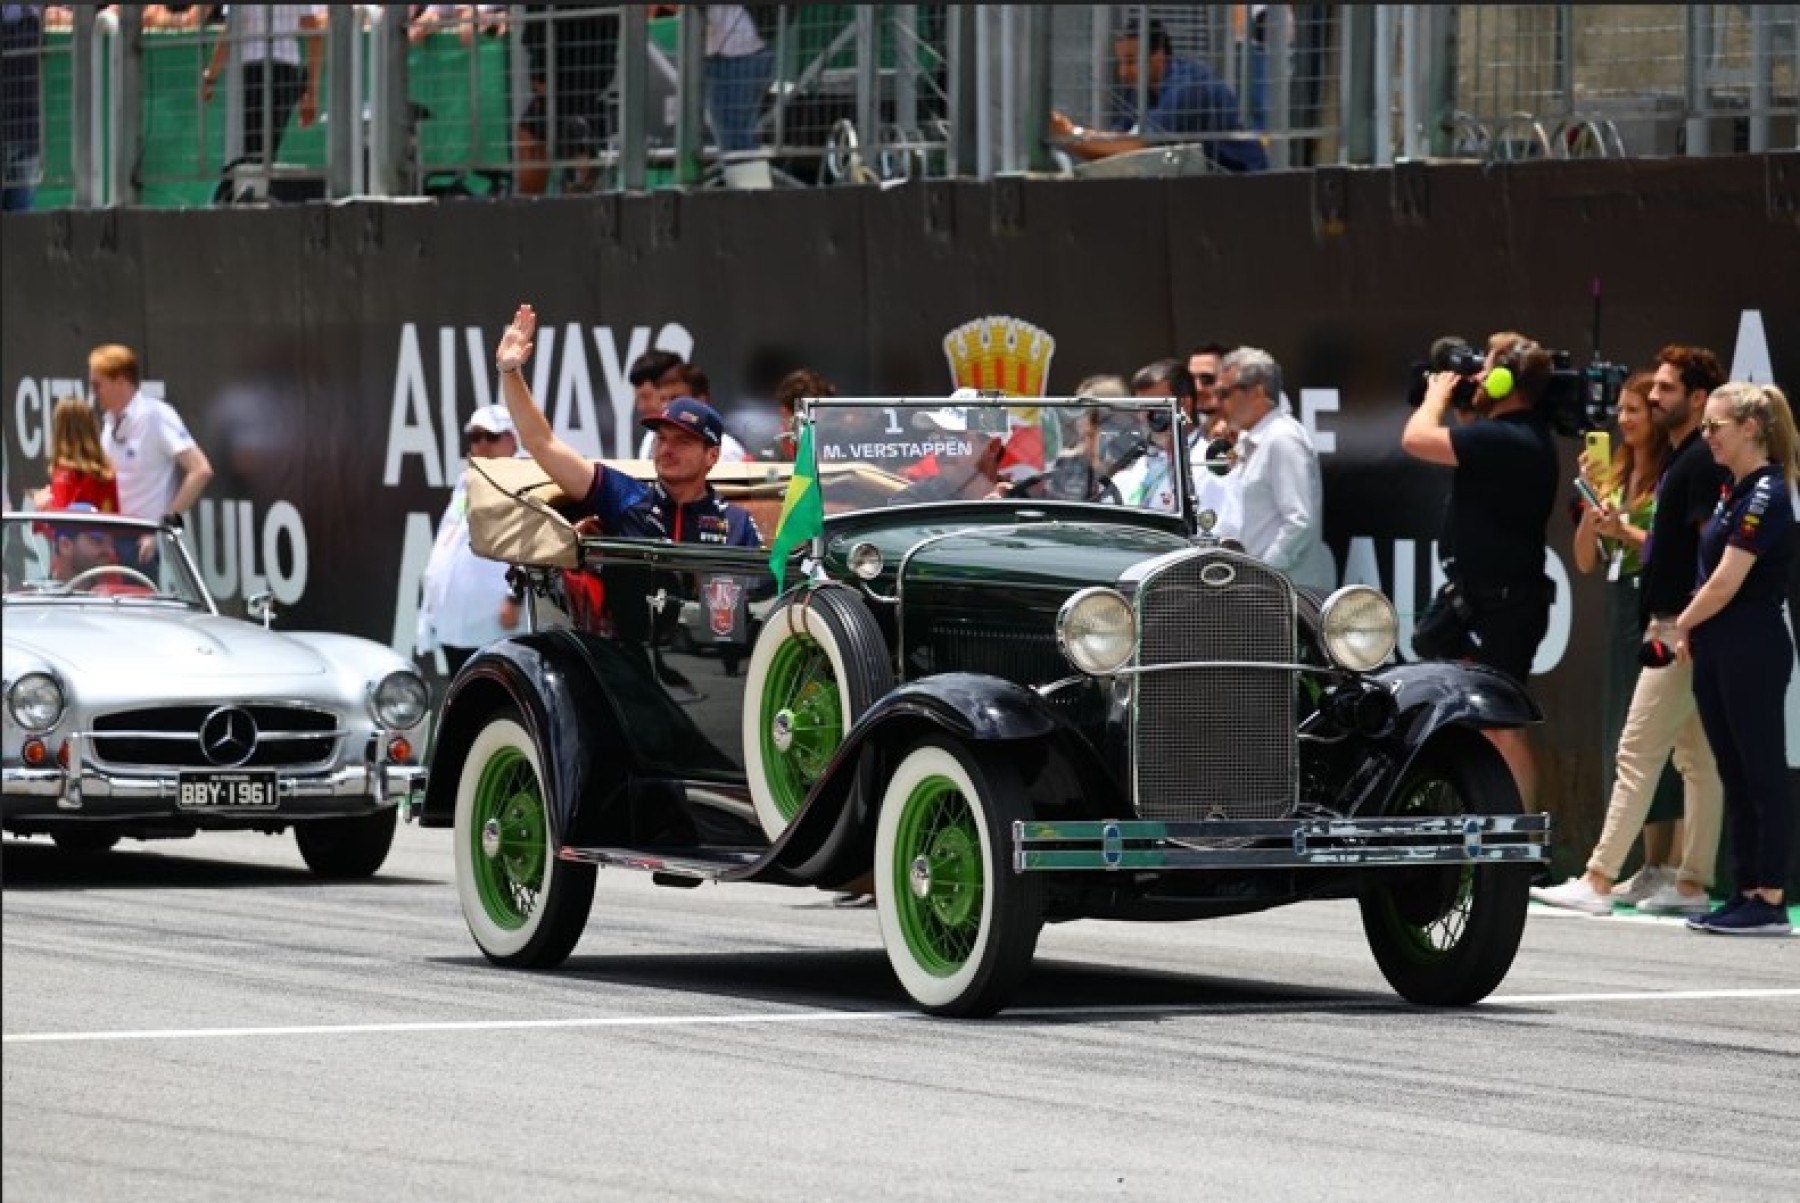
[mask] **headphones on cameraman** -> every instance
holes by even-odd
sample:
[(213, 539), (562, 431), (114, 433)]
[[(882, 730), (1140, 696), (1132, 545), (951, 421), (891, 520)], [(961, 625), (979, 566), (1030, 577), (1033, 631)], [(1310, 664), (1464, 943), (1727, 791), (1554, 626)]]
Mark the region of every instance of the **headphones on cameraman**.
[(1514, 392), (1523, 357), (1527, 350), (1536, 346), (1528, 340), (1520, 340), (1512, 343), (1496, 354), (1494, 366), (1489, 370), (1483, 382), (1483, 389), (1490, 399), (1496, 401), (1505, 399)]

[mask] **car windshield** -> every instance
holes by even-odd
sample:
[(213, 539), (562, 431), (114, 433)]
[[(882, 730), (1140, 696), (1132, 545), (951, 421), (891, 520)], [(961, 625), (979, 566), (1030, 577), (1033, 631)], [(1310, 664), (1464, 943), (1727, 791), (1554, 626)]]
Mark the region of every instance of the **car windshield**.
[(207, 595), (172, 535), (154, 524), (88, 514), (41, 512), (30, 514), (9, 514), (4, 517), (4, 596), (7, 604), (25, 601), (104, 601), (116, 604), (175, 604), (209, 610)]
[(1016, 498), (1088, 502), (1169, 512), (1179, 511), (1180, 483), (1189, 470), (1176, 464), (1171, 449), (1183, 445), (1173, 397), (1109, 400), (984, 397), (976, 399), (833, 399), (809, 403), (821, 490), (827, 514), (870, 506), (871, 499), (856, 470), (865, 468), (903, 486), (873, 499), (876, 504), (895, 505)]

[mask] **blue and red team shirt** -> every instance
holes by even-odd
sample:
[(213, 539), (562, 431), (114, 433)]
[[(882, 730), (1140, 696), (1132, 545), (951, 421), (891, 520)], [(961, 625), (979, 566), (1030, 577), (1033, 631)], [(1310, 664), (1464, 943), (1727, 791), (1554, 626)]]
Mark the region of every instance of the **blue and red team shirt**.
[(1777, 464), (1766, 464), (1721, 492), (1720, 499), (1700, 539), (1697, 583), (1703, 583), (1715, 570), (1729, 547), (1741, 548), (1756, 557), (1750, 571), (1726, 609), (1765, 610), (1777, 617), (1784, 598), (1794, 549), (1790, 534), (1796, 519), (1786, 479)]
[(709, 484), (705, 498), (679, 505), (657, 484), (648, 486), (630, 476), (596, 465), (594, 480), (585, 504), (609, 533), (626, 538), (668, 539), (677, 542), (753, 548), (762, 546), (760, 534), (749, 512), (719, 497)]

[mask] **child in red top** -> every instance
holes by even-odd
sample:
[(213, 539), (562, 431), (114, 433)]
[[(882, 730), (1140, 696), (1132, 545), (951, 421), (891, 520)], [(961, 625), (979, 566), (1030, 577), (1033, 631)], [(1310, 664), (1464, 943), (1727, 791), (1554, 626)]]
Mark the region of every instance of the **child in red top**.
[(119, 500), (115, 471), (101, 444), (99, 421), (92, 406), (84, 398), (68, 396), (57, 400), (53, 411), (51, 429), (51, 484), (37, 494), (38, 509), (66, 510), (78, 503), (88, 503), (99, 513), (119, 513)]

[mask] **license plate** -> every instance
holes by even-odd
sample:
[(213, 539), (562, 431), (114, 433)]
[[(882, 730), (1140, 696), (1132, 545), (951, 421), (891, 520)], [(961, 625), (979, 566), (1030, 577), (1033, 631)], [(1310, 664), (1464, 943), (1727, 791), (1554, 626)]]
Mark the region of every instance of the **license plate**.
[(274, 808), (278, 803), (277, 781), (274, 772), (236, 772), (232, 773), (182, 773), (179, 778), (178, 804), (180, 808), (197, 810), (264, 809)]

